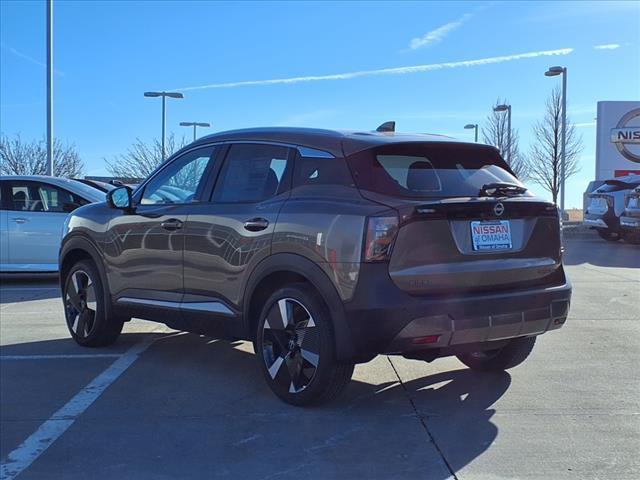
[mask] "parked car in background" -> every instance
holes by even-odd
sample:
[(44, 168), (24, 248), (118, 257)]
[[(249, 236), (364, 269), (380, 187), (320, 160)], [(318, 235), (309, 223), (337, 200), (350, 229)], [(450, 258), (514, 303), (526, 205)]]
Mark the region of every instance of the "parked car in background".
[(43, 176), (5, 176), (0, 179), (0, 272), (55, 272), (58, 268), (58, 256), (63, 226), (68, 214), (78, 207), (94, 202), (105, 202), (105, 193), (95, 188), (73, 180), (63, 178)]
[(620, 220), (620, 224), (624, 240), (633, 244), (640, 244), (640, 187), (637, 187), (626, 195), (625, 208)]
[(583, 193), (583, 215), (587, 211), (590, 201), (589, 195), (595, 190), (601, 186), (604, 182), (604, 180), (594, 180), (590, 181), (587, 187)]
[(79, 345), (97, 347), (115, 342), (125, 322), (136, 317), (162, 322), (176, 329), (223, 338), (252, 340), (266, 382), (276, 395), (295, 406), (323, 402), (335, 397), (350, 380), (355, 363), (367, 362), (379, 354), (394, 354), (427, 361), (454, 354), (467, 366), (478, 371), (504, 371), (526, 360), (540, 334), (565, 325), (572, 291), (562, 265), (560, 226), (557, 206), (532, 194), (516, 177), (494, 147), (459, 142), (444, 136), (283, 128), (229, 131), (202, 138), (173, 155), (133, 192), (124, 186), (107, 193), (107, 203), (84, 206), (70, 215), (60, 254), (60, 280), (66, 321), (70, 334)]
[(74, 178), (73, 180), (77, 181), (95, 188), (102, 191), (106, 193), (107, 192), (117, 187), (122, 185), (122, 183), (109, 183), (101, 181), (88, 179), (84, 178)]
[(583, 224), (595, 228), (600, 237), (608, 241), (619, 241), (623, 236), (623, 231), (620, 224), (620, 219), (625, 209), (626, 196), (634, 189), (640, 185), (640, 176), (636, 175), (629, 175), (608, 180), (588, 195), (589, 202), (584, 214)]

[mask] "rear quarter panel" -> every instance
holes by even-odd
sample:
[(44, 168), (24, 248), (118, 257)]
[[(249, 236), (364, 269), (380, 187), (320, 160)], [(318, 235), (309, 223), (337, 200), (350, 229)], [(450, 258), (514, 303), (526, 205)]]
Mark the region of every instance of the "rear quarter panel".
[(356, 189), (343, 187), (325, 185), (320, 187), (310, 186), (296, 188), (281, 210), (274, 233), (272, 244), (272, 254), (283, 253), (293, 253), (309, 259), (319, 266), (332, 281), (343, 301), (351, 300), (357, 283), (361, 258), (366, 217), (389, 209), (362, 198)]

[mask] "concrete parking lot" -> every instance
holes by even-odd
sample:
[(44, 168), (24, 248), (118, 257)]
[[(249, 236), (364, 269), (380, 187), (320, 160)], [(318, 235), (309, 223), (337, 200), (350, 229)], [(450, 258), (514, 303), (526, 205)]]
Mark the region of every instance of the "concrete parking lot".
[(284, 479), (288, 478), (563, 479), (640, 479), (640, 248), (586, 237), (567, 240), (565, 262), (574, 287), (571, 315), (564, 329), (541, 336), (529, 361), (505, 374), (473, 374), (453, 357), (429, 363), (383, 356), (356, 368), (353, 381), (338, 402), (314, 409), (298, 409), (278, 401), (263, 381), (250, 343), (230, 343), (179, 333), (149, 322), (132, 321), (114, 347), (97, 350), (80, 348), (72, 342), (66, 330), (55, 280), (2, 280), (0, 320), (0, 439), (1, 477), (26, 479), (201, 478)]

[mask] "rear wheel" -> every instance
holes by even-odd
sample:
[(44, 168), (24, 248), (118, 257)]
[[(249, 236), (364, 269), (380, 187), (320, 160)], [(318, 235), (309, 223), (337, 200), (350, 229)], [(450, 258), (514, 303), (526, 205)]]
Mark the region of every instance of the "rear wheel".
[(620, 234), (620, 233), (614, 231), (610, 229), (606, 229), (598, 228), (600, 229), (596, 229), (599, 236), (603, 239), (607, 241), (613, 242), (618, 241), (622, 238)]
[(100, 276), (95, 265), (90, 261), (84, 260), (77, 263), (69, 270), (64, 285), (63, 297), (66, 322), (71, 335), (78, 344), (89, 347), (107, 346), (115, 342), (123, 327), (123, 320), (118, 318), (108, 318), (106, 314), (105, 294)]
[(325, 403), (336, 397), (344, 388), (350, 380), (354, 368), (354, 364), (341, 364), (336, 360), (334, 336), (330, 314), (321, 299), (305, 284), (294, 284), (276, 291), (266, 302), (259, 319), (256, 340), (256, 354), (267, 383), (274, 393), (285, 402), (297, 406)]
[(473, 370), (498, 372), (503, 371), (521, 364), (530, 354), (535, 344), (537, 337), (523, 337), (512, 340), (505, 346), (498, 349), (466, 353), (456, 356), (460, 361)]

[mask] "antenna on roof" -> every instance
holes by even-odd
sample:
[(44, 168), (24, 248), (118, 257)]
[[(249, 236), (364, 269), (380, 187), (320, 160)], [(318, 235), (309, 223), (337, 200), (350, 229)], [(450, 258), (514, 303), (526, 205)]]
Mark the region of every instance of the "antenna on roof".
[(378, 127), (377, 126), (376, 132), (382, 132), (386, 133), (387, 132), (395, 132), (395, 121), (389, 121), (382, 124)]

